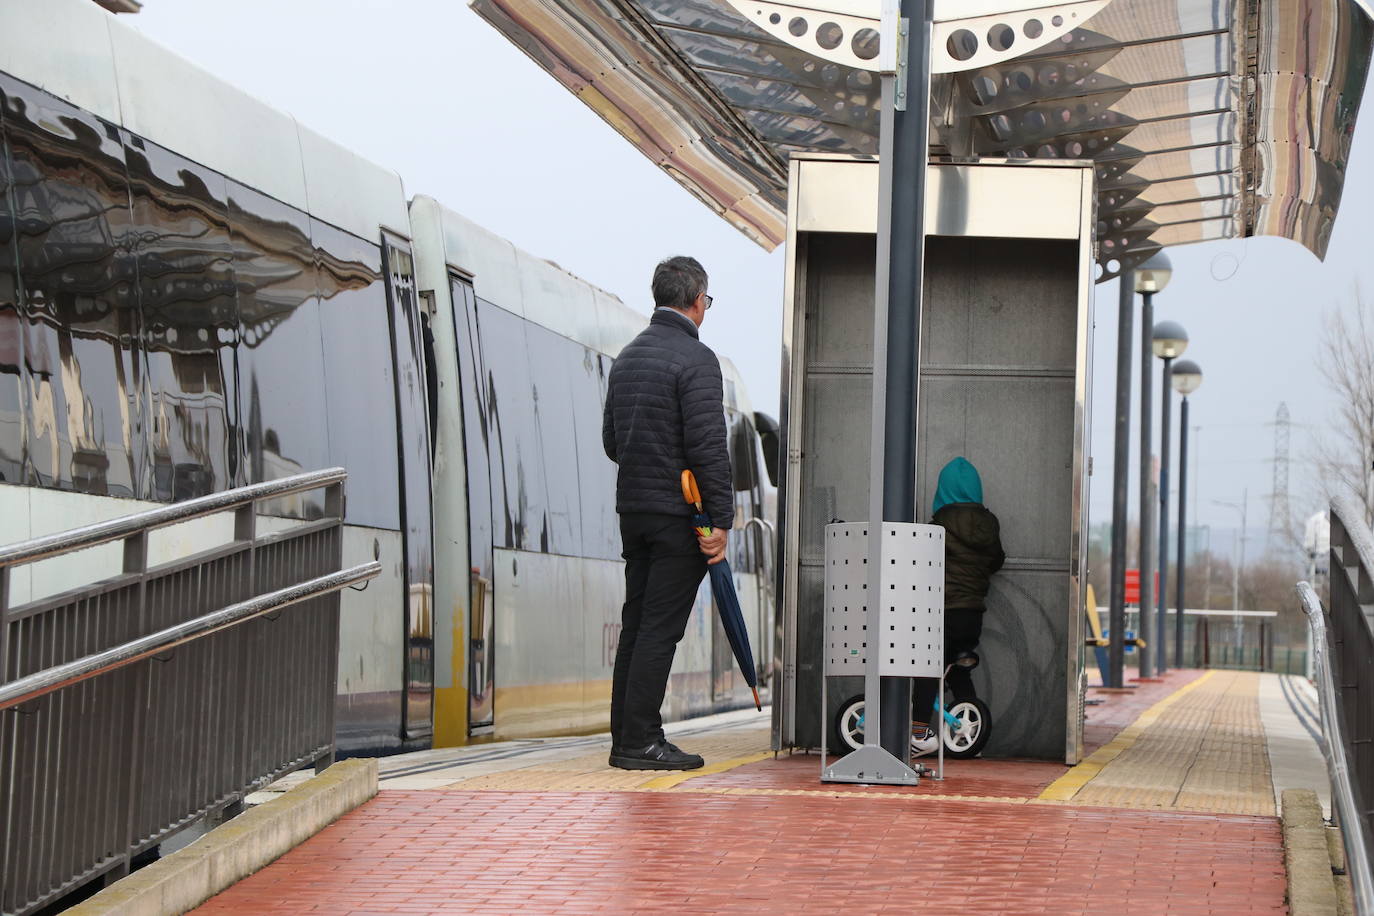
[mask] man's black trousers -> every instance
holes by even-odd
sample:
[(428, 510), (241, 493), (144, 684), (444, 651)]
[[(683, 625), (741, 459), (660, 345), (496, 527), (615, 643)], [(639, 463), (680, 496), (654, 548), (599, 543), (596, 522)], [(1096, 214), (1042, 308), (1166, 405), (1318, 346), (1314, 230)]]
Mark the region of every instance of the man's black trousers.
[(687, 517), (652, 513), (625, 513), (620, 515), (626, 582), (626, 599), (622, 613), (622, 625), (614, 668), (611, 710), (611, 732), (614, 743), (629, 750), (646, 747), (664, 736), (660, 712), (677, 643), (682, 639), (700, 583), (706, 572), (706, 561)]

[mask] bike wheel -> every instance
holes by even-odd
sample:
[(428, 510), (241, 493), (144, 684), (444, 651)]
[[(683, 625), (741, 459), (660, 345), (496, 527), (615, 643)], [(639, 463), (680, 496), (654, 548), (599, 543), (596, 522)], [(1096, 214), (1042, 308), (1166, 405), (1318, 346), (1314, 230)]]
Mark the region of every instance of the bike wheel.
[(946, 720), (942, 722), (941, 732), (947, 756), (957, 759), (975, 758), (983, 749), (991, 736), (992, 723), (989, 708), (981, 699), (956, 700), (949, 708), (949, 713), (961, 724), (956, 728)]
[(833, 724), (833, 738), (835, 750), (843, 753), (863, 747), (864, 739), (864, 696), (858, 695), (847, 699), (838, 709)]

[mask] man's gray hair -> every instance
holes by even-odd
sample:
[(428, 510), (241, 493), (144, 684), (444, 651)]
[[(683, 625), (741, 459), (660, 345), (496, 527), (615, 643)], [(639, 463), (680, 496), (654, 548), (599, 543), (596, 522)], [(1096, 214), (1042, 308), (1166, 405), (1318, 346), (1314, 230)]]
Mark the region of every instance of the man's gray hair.
[(707, 289), (707, 275), (701, 264), (693, 257), (677, 256), (666, 259), (657, 265), (652, 280), (652, 293), (656, 307), (666, 307), (682, 310), (690, 308), (697, 297)]

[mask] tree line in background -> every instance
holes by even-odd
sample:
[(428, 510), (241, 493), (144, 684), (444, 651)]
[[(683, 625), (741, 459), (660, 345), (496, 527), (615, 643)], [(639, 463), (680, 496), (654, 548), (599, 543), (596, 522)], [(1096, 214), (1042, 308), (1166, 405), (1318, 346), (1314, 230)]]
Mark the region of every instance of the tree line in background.
[(1320, 483), (1326, 497), (1345, 495), (1363, 507), (1366, 524), (1374, 518), (1374, 313), (1357, 286), (1350, 302), (1327, 313), (1317, 359), (1317, 367), (1337, 400), (1337, 410), (1323, 433), (1313, 437), (1314, 458)]
[[(1205, 550), (1191, 554), (1185, 565), (1187, 606), (1193, 609), (1231, 609), (1284, 612), (1298, 610), (1294, 587), (1296, 582), (1308, 577), (1307, 558), (1287, 544), (1272, 544), (1253, 560), (1248, 558), (1238, 577), (1232, 558)], [(1099, 605), (1105, 607), (1110, 600), (1110, 527), (1104, 526), (1094, 530), (1089, 542), (1088, 568), (1089, 582), (1093, 587)], [(1134, 567), (1134, 559), (1138, 554), (1139, 526), (1128, 525), (1128, 566)], [(1171, 610), (1175, 605), (1177, 567), (1171, 562), (1168, 568), (1167, 602)]]

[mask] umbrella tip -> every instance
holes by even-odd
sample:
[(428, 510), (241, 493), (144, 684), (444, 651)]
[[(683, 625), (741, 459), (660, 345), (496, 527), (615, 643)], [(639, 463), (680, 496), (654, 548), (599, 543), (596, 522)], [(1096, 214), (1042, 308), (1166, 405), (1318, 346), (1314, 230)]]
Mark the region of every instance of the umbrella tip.
[(757, 688), (755, 686), (752, 690), (755, 701), (756, 706), (756, 710), (761, 711), (761, 704)]

